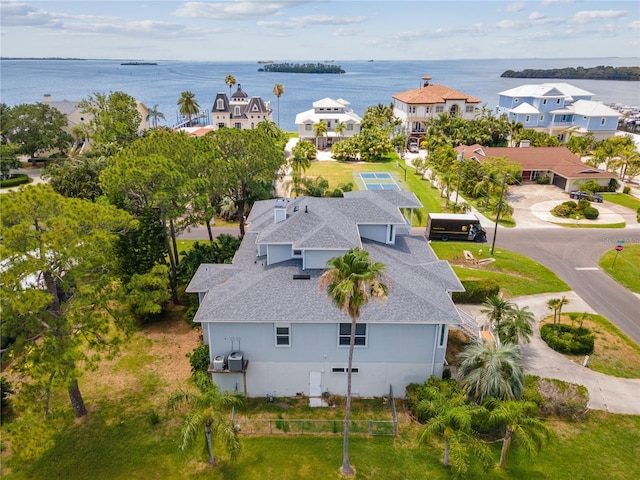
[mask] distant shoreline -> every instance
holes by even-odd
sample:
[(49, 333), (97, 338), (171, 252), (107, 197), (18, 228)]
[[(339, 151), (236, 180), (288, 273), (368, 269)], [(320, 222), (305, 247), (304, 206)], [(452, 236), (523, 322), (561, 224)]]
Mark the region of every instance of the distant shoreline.
[(602, 66), (592, 67), (573, 67), (550, 69), (527, 69), (520, 71), (507, 70), (500, 76), (504, 78), (532, 78), (555, 79), (562, 79), (571, 80), (575, 79), (596, 80), (625, 81), (640, 81), (640, 67), (622, 67)]

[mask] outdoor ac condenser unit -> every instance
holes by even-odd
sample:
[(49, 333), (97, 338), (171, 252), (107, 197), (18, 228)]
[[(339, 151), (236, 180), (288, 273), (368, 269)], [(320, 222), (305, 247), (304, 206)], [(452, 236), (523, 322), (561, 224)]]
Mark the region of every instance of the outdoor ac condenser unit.
[(236, 351), (230, 353), (228, 357), (228, 369), (231, 371), (242, 371), (243, 367), (243, 356), (242, 352)]
[(215, 355), (213, 361), (213, 367), (214, 371), (220, 371), (224, 370), (225, 363), (225, 359), (224, 355)]

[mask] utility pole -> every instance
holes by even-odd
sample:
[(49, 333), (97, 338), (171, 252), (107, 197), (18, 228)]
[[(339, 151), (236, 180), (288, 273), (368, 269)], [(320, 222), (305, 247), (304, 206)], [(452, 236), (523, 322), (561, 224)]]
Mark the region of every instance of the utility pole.
[(462, 164), (464, 156), (464, 149), (457, 155), (457, 159), (459, 163), (458, 173), (458, 177), (456, 193), (456, 198), (454, 203), (457, 205), (461, 180), (461, 174)]
[(509, 175), (508, 173), (505, 173), (503, 179), (501, 187), (501, 191), (497, 208), (496, 218), (494, 232), (491, 249), (490, 251), (492, 256), (494, 254), (494, 250), (496, 239), (499, 220), (502, 207), (502, 202), (503, 198), (506, 179)]

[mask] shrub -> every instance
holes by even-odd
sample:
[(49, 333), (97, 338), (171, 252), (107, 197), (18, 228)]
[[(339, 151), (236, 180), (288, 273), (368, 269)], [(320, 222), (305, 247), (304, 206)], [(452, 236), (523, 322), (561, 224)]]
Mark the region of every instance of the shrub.
[(623, 193), (625, 194), (629, 194), (631, 190), (631, 187), (626, 185), (625, 185), (623, 189)]
[(6, 377), (2, 376), (0, 379), (0, 395), (1, 405), (0, 405), (2, 413), (6, 413), (6, 410), (9, 408), (10, 404), (9, 396), (15, 393), (11, 384)]
[(193, 352), (186, 355), (189, 360), (191, 367), (192, 375), (199, 371), (207, 373), (210, 364), (209, 345), (203, 344), (195, 348)]
[(591, 202), (589, 200), (585, 199), (580, 199), (577, 206), (576, 210), (582, 210), (591, 206)]
[(573, 210), (563, 204), (562, 204), (555, 206), (553, 210), (553, 214), (560, 217), (566, 217), (570, 216), (573, 211)]
[(593, 353), (595, 337), (588, 329), (562, 324), (544, 324), (540, 330), (541, 336), (550, 348), (561, 353), (581, 355)]
[(546, 184), (550, 184), (550, 177), (548, 176), (541, 176), (536, 179), (537, 184), (546, 185)]
[(564, 205), (573, 210), (575, 210), (577, 207), (578, 206), (576, 202), (572, 200), (568, 200), (570, 201), (563, 202), (562, 205)]
[(599, 215), (599, 211), (597, 208), (593, 207), (588, 207), (583, 210), (584, 217), (591, 220), (597, 219)]
[(488, 297), (497, 296), (500, 290), (500, 287), (494, 280), (464, 280), (461, 282), (465, 289), (465, 292), (453, 292), (453, 301), (459, 303), (480, 304), (485, 302)]
[(0, 188), (6, 188), (13, 187), (32, 182), (32, 179), (28, 175), (24, 174), (16, 174), (11, 176), (11, 178), (4, 180), (0, 180)]
[(638, 208), (637, 211), (637, 220), (639, 224), (640, 222), (640, 208)]
[(525, 378), (525, 388), (522, 400), (532, 401), (537, 405), (542, 416), (555, 416), (575, 419), (585, 412), (589, 398), (589, 394), (586, 387), (555, 379), (543, 378), (528, 374)]

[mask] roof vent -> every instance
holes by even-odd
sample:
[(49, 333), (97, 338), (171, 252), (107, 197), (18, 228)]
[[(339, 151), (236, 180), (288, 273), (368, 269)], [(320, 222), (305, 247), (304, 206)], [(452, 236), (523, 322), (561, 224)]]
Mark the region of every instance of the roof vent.
[(308, 274), (294, 274), (293, 277), (294, 280), (310, 280), (311, 278), (312, 277)]

